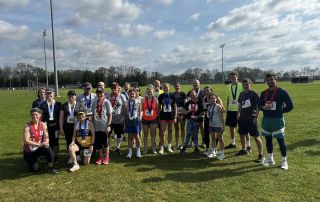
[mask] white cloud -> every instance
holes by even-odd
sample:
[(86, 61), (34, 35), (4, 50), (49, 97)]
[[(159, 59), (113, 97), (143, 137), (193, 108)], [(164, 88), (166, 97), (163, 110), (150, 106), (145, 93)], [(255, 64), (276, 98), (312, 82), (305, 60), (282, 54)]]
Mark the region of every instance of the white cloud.
[(0, 0), (0, 10), (12, 9), (12, 8), (16, 7), (20, 7), (25, 6), (29, 4), (29, 0)]
[(158, 40), (162, 40), (174, 35), (175, 34), (175, 30), (173, 29), (169, 30), (166, 30), (156, 31), (153, 36), (154, 36), (154, 38)]
[(142, 36), (153, 30), (153, 27), (149, 26), (150, 25), (138, 24), (119, 24), (116, 26), (107, 28), (104, 32), (107, 34), (111, 35), (128, 37), (135, 36)]
[(190, 16), (189, 21), (198, 21), (199, 17), (200, 17), (200, 13), (194, 13), (194, 14)]
[(220, 38), (221, 37), (225, 36), (223, 35), (225, 34), (213, 31), (209, 31), (205, 33), (200, 36), (199, 39), (205, 41), (214, 41)]
[(155, 0), (155, 3), (165, 6), (168, 6), (172, 4), (173, 2), (173, 0)]
[(1, 41), (10, 40), (20, 40), (24, 38), (27, 34), (29, 30), (29, 28), (25, 25), (16, 26), (4, 21), (0, 20), (0, 43)]

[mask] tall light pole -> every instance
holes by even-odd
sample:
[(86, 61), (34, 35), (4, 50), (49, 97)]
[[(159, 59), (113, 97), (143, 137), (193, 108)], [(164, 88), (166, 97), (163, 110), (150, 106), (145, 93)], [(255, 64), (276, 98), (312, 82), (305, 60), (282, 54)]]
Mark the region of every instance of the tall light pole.
[(48, 81), (48, 71), (46, 61), (46, 46), (45, 39), (46, 33), (46, 29), (44, 29), (43, 32), (43, 36), (44, 50), (44, 62), (46, 73), (46, 88), (50, 87), (49, 86)]
[(53, 56), (54, 71), (55, 79), (55, 90), (56, 96), (59, 96), (58, 89), (58, 78), (56, 64), (55, 57), (55, 53), (54, 36), (54, 31), (53, 18), (52, 1), (53, 0), (50, 0), (50, 4), (51, 18), (51, 26), (52, 36), (52, 40)]
[(223, 59), (223, 49), (226, 44), (222, 44), (218, 47), (222, 49), (222, 82), (224, 85), (224, 77), (223, 64), (224, 60)]

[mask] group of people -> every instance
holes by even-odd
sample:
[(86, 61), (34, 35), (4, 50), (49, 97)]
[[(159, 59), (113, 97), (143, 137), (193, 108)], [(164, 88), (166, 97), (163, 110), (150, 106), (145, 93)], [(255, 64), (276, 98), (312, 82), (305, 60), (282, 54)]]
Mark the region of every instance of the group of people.
[[(183, 155), (189, 147), (194, 146), (194, 152), (200, 153), (199, 146), (205, 146), (204, 154), (209, 158), (217, 157), (220, 161), (224, 159), (224, 149), (236, 148), (235, 133), (237, 126), (242, 149), (234, 155), (246, 155), (252, 152), (250, 141), (250, 135), (254, 138), (258, 151), (258, 157), (257, 161), (267, 166), (275, 164), (273, 157), (273, 146), (272, 141), (275, 137), (279, 144), (282, 158), (281, 169), (287, 170), (288, 166), (284, 136), (285, 124), (283, 114), (293, 109), (293, 104), (287, 92), (277, 85), (276, 76), (271, 73), (266, 75), (268, 88), (259, 95), (251, 89), (251, 80), (245, 77), (240, 84), (236, 72), (230, 72), (229, 77), (230, 83), (227, 87), (227, 100), (225, 108), (220, 97), (208, 86), (201, 90), (199, 80), (193, 80), (193, 89), (186, 93), (181, 91), (181, 86), (179, 82), (173, 83), (174, 91), (170, 93), (170, 84), (166, 83), (162, 84), (157, 79), (153, 85), (149, 84), (146, 90), (141, 96), (139, 87), (130, 88), (130, 83), (125, 83), (121, 93), (121, 86), (114, 81), (111, 86), (111, 93), (105, 93), (105, 83), (100, 81), (94, 94), (92, 85), (88, 82), (83, 85), (84, 92), (77, 96), (74, 90), (68, 90), (68, 101), (62, 104), (54, 99), (54, 92), (52, 88), (45, 89), (41, 87), (38, 91), (38, 99), (34, 101), (30, 112), (31, 121), (26, 124), (24, 130), (24, 158), (30, 170), (38, 171), (38, 157), (44, 154), (48, 160), (48, 173), (58, 173), (53, 167), (54, 162), (58, 161), (60, 135), (65, 137), (68, 152), (70, 157), (68, 163), (73, 166), (69, 170), (73, 172), (80, 169), (79, 162), (82, 161), (80, 155), (82, 150), (84, 166), (89, 164), (93, 151), (97, 153), (96, 165), (109, 164), (110, 135), (114, 133), (116, 138), (115, 153), (122, 155), (120, 150), (121, 142), (125, 139), (124, 134), (128, 134), (128, 152), (126, 157), (130, 159), (133, 155), (133, 148), (136, 148), (135, 157), (142, 158), (142, 144), (141, 139), (143, 130), (143, 155), (148, 154), (151, 150), (153, 154), (164, 154), (165, 148), (165, 137), (167, 137), (167, 143), (166, 148), (169, 154), (178, 149)], [(262, 128), (261, 134), (265, 137), (267, 152), (267, 159), (263, 155), (263, 146), (258, 127), (259, 111), (263, 111)], [(223, 134), (226, 125), (230, 128), (231, 143), (225, 148)], [(200, 130), (202, 144), (199, 144), (198, 135)], [(175, 141), (173, 144), (173, 127), (175, 131)], [(157, 143), (156, 134), (159, 134), (159, 143)], [(150, 147), (148, 140), (151, 136)], [(223, 119), (226, 111), (226, 120)]]

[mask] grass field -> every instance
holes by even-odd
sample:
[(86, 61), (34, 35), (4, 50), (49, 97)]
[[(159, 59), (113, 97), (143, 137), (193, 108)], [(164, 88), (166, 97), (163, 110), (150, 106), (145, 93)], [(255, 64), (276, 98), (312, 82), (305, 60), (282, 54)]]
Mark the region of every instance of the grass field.
[[(308, 84), (279, 83), (281, 87), (286, 88), (294, 101), (294, 110), (285, 115), (287, 127), (286, 127), (289, 170), (283, 171), (279, 169), (280, 161), (280, 153), (276, 141), (274, 141), (276, 166), (265, 167), (254, 162), (257, 156), (254, 140), (252, 144), (254, 151), (251, 155), (240, 157), (233, 156), (240, 147), (239, 140), (237, 136), (238, 148), (225, 151), (226, 158), (222, 161), (211, 159), (193, 154), (191, 148), (187, 155), (181, 156), (178, 151), (171, 155), (167, 154), (161, 156), (149, 154), (139, 160), (135, 159), (127, 160), (124, 154), (121, 158), (111, 152), (111, 163), (107, 166), (97, 166), (93, 164), (82, 167), (77, 173), (70, 173), (66, 171), (67, 156), (64, 139), (60, 139), (61, 150), (60, 157), (60, 163), (56, 165), (60, 172), (56, 175), (50, 175), (46, 173), (46, 162), (40, 164), (41, 172), (34, 174), (29, 173), (22, 157), (22, 130), (25, 122), (29, 120), (29, 112), (32, 102), (35, 98), (35, 91), (0, 91), (0, 104), (1, 108), (0, 125), (0, 201), (139, 201), (294, 201), (320, 201), (320, 139), (319, 135), (320, 127), (320, 109), (319, 105), (320, 95), (320, 82), (316, 82)], [(218, 94), (225, 100), (224, 85), (211, 85)], [(66, 90), (60, 90), (61, 97), (56, 99), (62, 102), (66, 101)], [(266, 86), (265, 84), (253, 85), (254, 90), (261, 92)], [(229, 133), (227, 129), (224, 135), (226, 144), (230, 143)], [(126, 144), (122, 145), (123, 154), (127, 153)], [(185, 91), (192, 88), (190, 86), (182, 86)], [(111, 143), (113, 150), (115, 143), (113, 139)], [(81, 92), (80, 88), (77, 92)]]

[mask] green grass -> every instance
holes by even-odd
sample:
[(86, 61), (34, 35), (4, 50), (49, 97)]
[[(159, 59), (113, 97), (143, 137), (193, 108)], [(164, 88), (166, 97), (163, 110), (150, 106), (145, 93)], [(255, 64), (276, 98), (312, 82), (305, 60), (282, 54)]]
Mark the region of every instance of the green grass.
[[(107, 166), (97, 166), (93, 164), (82, 167), (77, 173), (67, 173), (66, 166), (67, 156), (64, 139), (60, 139), (61, 152), (58, 167), (60, 173), (54, 176), (46, 173), (46, 162), (41, 162), (41, 172), (34, 174), (29, 173), (22, 157), (22, 130), (24, 125), (29, 119), (29, 112), (32, 102), (35, 98), (35, 91), (0, 91), (0, 104), (1, 108), (0, 125), (0, 201), (91, 201), (182, 201), (296, 201), (320, 201), (319, 183), (320, 179), (320, 140), (319, 133), (320, 129), (319, 120), (320, 115), (319, 98), (320, 82), (315, 82), (308, 84), (299, 84), (281, 83), (280, 86), (288, 90), (294, 102), (294, 110), (286, 115), (286, 140), (288, 152), (289, 171), (279, 170), (280, 154), (276, 141), (274, 141), (276, 166), (265, 167), (253, 162), (257, 157), (254, 141), (252, 141), (254, 153), (243, 157), (234, 157), (236, 149), (225, 151), (226, 159), (222, 161), (214, 160), (193, 154), (190, 148), (187, 155), (182, 156), (177, 152), (171, 155), (166, 154), (162, 156), (146, 155), (141, 160), (134, 159), (128, 160), (111, 152), (112, 163)], [(225, 100), (225, 86), (215, 84), (210, 86)], [(254, 90), (260, 92), (267, 86), (264, 84), (254, 85)], [(59, 92), (63, 96), (57, 99), (62, 102), (66, 101), (66, 89)], [(224, 135), (226, 144), (230, 143), (229, 133), (227, 130)], [(190, 86), (182, 86), (185, 91), (192, 88)], [(122, 148), (124, 155), (127, 151), (124, 143)], [(115, 144), (113, 139), (111, 144), (113, 149)]]

